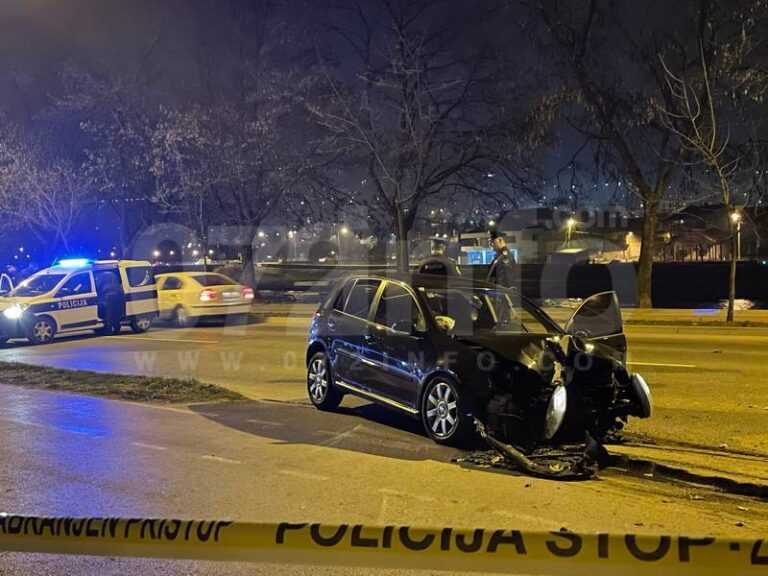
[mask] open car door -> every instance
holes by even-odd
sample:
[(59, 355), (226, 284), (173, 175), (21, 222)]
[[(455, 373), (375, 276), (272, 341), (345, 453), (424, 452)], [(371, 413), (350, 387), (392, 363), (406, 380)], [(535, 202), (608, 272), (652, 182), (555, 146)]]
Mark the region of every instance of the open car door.
[(589, 342), (607, 347), (612, 351), (611, 355), (622, 362), (626, 362), (627, 342), (623, 330), (623, 324), (620, 307), (616, 293), (611, 291), (596, 294), (585, 300), (574, 313), (565, 326), (565, 331), (569, 334), (583, 339)]

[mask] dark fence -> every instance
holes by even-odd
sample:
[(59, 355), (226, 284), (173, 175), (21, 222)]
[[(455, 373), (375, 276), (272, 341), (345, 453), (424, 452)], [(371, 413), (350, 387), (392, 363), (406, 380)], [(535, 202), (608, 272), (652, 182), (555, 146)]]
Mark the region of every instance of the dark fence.
[[(612, 264), (526, 264), (519, 266), (519, 287), (523, 294), (534, 299), (584, 298), (597, 292), (616, 290), (623, 305), (630, 306), (637, 304), (636, 279), (636, 263), (616, 263)], [(653, 300), (656, 307), (685, 307), (715, 304), (728, 296), (729, 262), (708, 262), (704, 263), (655, 263), (653, 270)], [(325, 292), (336, 280), (350, 273), (382, 273), (393, 267), (369, 265), (264, 264), (256, 268), (256, 289), (275, 291), (306, 291)], [(757, 262), (740, 262), (737, 271), (737, 298), (763, 303), (768, 302), (768, 266)], [(486, 277), (488, 266), (464, 266), (463, 275), (481, 279)]]

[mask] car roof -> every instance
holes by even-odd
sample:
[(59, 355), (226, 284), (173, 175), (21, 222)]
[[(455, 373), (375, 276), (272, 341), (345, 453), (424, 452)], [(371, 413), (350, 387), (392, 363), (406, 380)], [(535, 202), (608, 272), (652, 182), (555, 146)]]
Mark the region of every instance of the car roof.
[(375, 273), (371, 274), (355, 273), (345, 276), (345, 280), (350, 279), (368, 279), (391, 280), (403, 282), (417, 288), (421, 287), (428, 288), (445, 288), (446, 286), (460, 288), (481, 288), (496, 289), (503, 288), (498, 285), (487, 282), (466, 277), (451, 275), (411, 273), (394, 272), (385, 274)]
[(177, 272), (165, 272), (156, 274), (156, 277), (177, 276), (184, 276), (193, 277), (197, 276), (214, 275), (232, 279), (228, 276), (220, 272), (192, 271), (179, 271)]
[(229, 285), (233, 283), (240, 286), (240, 282), (222, 273), (218, 272), (192, 271), (180, 271), (178, 272), (167, 272), (154, 275), (156, 279), (161, 280), (170, 277), (174, 277), (185, 278), (194, 280), (203, 276), (218, 276), (228, 281), (221, 284), (222, 285)]

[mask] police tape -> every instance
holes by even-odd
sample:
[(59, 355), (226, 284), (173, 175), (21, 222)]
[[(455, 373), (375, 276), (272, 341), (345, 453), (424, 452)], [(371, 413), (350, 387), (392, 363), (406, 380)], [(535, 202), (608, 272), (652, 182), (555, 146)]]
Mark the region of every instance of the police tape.
[(768, 574), (768, 540), (754, 540), (663, 535), (607, 534), (585, 534), (568, 531), (548, 532), (530, 532), (511, 529), (493, 529), (416, 528), (408, 526), (370, 526), (359, 524), (330, 525), (314, 523), (246, 523), (227, 521), (127, 518), (56, 518), (0, 514), (0, 552), (13, 552), (223, 561), (241, 561), (266, 563), (480, 572), (560, 576), (636, 575), (676, 575)]

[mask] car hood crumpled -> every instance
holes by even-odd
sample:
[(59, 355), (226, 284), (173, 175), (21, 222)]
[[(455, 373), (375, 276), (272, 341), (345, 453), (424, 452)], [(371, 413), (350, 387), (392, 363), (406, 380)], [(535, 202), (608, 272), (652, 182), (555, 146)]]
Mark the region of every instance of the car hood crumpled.
[[(580, 338), (569, 335), (559, 334), (506, 333), (488, 331), (467, 335), (457, 336), (458, 340), (467, 346), (490, 351), (501, 360), (515, 362), (522, 364), (533, 370), (541, 371), (541, 360), (544, 354), (555, 351), (559, 349), (564, 357), (568, 355), (569, 347), (574, 344), (580, 349), (584, 350), (584, 343)], [(598, 344), (588, 353), (594, 356), (611, 359), (611, 349), (603, 345)], [(552, 362), (544, 362), (548, 370), (551, 366)]]

